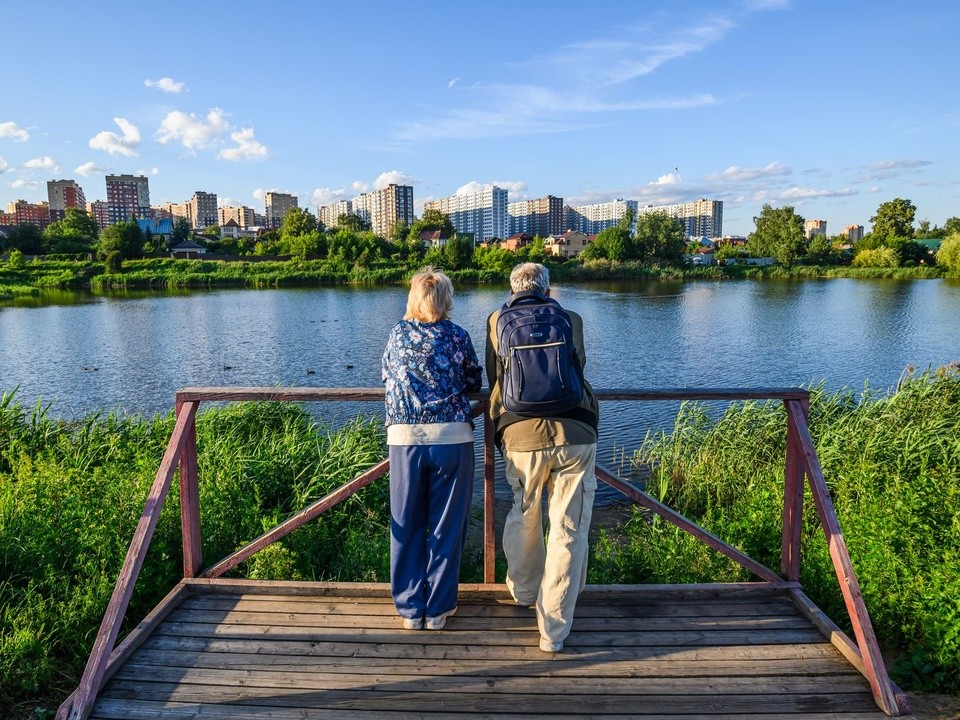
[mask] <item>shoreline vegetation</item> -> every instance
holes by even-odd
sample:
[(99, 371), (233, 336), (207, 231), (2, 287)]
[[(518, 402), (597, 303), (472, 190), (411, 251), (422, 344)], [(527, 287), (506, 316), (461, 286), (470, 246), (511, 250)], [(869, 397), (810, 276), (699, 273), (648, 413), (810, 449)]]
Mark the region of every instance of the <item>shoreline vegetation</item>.
[[(380, 262), (364, 265), (317, 259), (261, 260), (257, 261), (192, 259), (149, 258), (125, 261), (120, 272), (105, 272), (105, 264), (90, 260), (35, 259), (12, 267), (10, 263), (0, 263), (0, 301), (24, 297), (36, 297), (53, 290), (103, 293), (115, 290), (149, 290), (235, 288), (267, 288), (351, 285), (391, 285), (403, 283), (420, 267), (406, 264)], [(865, 279), (926, 279), (960, 277), (940, 266), (893, 267), (889, 268), (827, 265), (757, 266), (738, 265), (684, 267), (602, 259), (554, 261), (546, 261), (555, 282), (568, 283), (614, 280), (661, 280), (666, 281), (858, 278)], [(498, 268), (470, 268), (445, 270), (456, 283), (501, 284), (508, 281), (510, 266)]]
[[(143, 419), (97, 414), (72, 422), (55, 419), (41, 406), (27, 410), (5, 393), (0, 404), (0, 703), (16, 718), (45, 717), (75, 688), (173, 425), (172, 414)], [(907, 377), (892, 392), (812, 389), (810, 426), (872, 621), (896, 682), (911, 692), (960, 693), (960, 375), (954, 367)], [(197, 419), (204, 558), (220, 558), (384, 457), (383, 427), (362, 417), (337, 430), (321, 424), (295, 404), (243, 403), (204, 410)], [(716, 420), (699, 404), (683, 404), (672, 431), (649, 436), (635, 453), (633, 463), (649, 472), (647, 491), (769, 567), (779, 567), (786, 422), (780, 403), (734, 403)], [(241, 565), (238, 575), (257, 579), (387, 581), (389, 570), (389, 503), (387, 483), (381, 480)], [(749, 580), (745, 571), (679, 530), (637, 509), (595, 530), (588, 583), (687, 583)], [(132, 599), (125, 634), (179, 579), (181, 562), (178, 492), (169, 495)], [(806, 593), (843, 628), (849, 623), (809, 490), (804, 505), (802, 580)], [(465, 554), (463, 583), (480, 580), (482, 544), (472, 543)]]

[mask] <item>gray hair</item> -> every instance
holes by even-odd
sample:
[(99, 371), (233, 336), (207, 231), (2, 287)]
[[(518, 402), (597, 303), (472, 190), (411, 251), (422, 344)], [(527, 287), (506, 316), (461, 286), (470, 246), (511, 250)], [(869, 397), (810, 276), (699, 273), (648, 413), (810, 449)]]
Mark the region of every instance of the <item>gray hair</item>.
[(512, 269), (510, 276), (511, 289), (514, 293), (526, 291), (536, 291), (544, 294), (549, 290), (550, 284), (549, 271), (543, 264), (529, 262), (519, 264)]

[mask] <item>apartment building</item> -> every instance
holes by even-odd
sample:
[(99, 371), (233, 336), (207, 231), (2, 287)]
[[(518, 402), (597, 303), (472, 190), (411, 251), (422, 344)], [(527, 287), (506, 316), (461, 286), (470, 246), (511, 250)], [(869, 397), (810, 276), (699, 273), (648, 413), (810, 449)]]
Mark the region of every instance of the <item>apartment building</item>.
[(35, 203), (31, 203), (25, 200), (20, 199), (7, 204), (7, 220), (12, 220), (11, 224), (19, 225), (24, 224), (32, 224), (42, 229), (46, 227), (50, 221), (49, 207), (47, 202)]
[(508, 190), (493, 186), (478, 192), (460, 194), (425, 203), (424, 210), (437, 210), (447, 215), (457, 232), (473, 234), (476, 242), (484, 242), (496, 239), (502, 239), (508, 236), (509, 223), (507, 214)]
[(159, 206), (161, 214), (174, 220), (182, 218), (190, 222), (190, 216), (191, 210), (188, 203), (176, 203), (168, 202)]
[(864, 227), (861, 225), (849, 225), (844, 228), (844, 235), (846, 235), (850, 243), (856, 243), (862, 240), (864, 235)]
[[(632, 210), (635, 219), (638, 208), (638, 202), (633, 200), (617, 199), (609, 202), (572, 207), (565, 207), (565, 221), (566, 229), (574, 230), (587, 235), (593, 235), (605, 229), (616, 226), (626, 214), (628, 210)], [(630, 229), (635, 231), (635, 223)]]
[(265, 226), (270, 229), (276, 229), (280, 228), (283, 218), (289, 210), (298, 207), (298, 199), (295, 195), (277, 192), (267, 192), (265, 196), (266, 221)]
[(723, 201), (718, 201), (702, 198), (692, 202), (667, 205), (648, 205), (639, 209), (639, 214), (662, 212), (679, 219), (683, 223), (685, 235), (689, 238), (720, 238), (724, 235), (722, 231), (723, 215)]
[(49, 214), (51, 223), (60, 220), (66, 216), (66, 210), (70, 208), (86, 210), (86, 200), (83, 190), (75, 180), (53, 180), (47, 182)]
[(318, 218), (325, 228), (336, 228), (339, 224), (338, 220), (341, 215), (350, 215), (353, 211), (353, 203), (348, 200), (343, 200), (318, 208)]
[(413, 190), (412, 186), (391, 184), (384, 188), (361, 194), (352, 201), (352, 213), (370, 223), (372, 232), (381, 237), (388, 238), (394, 226), (398, 224), (411, 225), (414, 220), (414, 209)]
[(107, 203), (101, 199), (95, 201), (86, 203), (86, 211), (93, 216), (97, 223), (99, 229), (102, 230), (109, 225), (109, 211)]
[(550, 195), (538, 199), (521, 201), (508, 204), (507, 209), (511, 235), (520, 234), (528, 234), (545, 238), (551, 235), (559, 235), (565, 231), (564, 222), (564, 209), (563, 198)]
[(149, 218), (151, 214), (149, 194), (149, 182), (146, 176), (124, 175), (107, 175), (105, 179), (106, 186), (108, 213), (108, 223), (112, 224), (137, 219)]
[(818, 220), (806, 220), (804, 224), (804, 230), (807, 241), (818, 235), (826, 237), (827, 233), (827, 222), (824, 220)]
[(246, 206), (226, 206), (218, 209), (217, 214), (218, 225), (223, 229), (231, 220), (242, 230), (256, 226), (256, 214), (254, 210)]
[(196, 190), (191, 199), (186, 204), (188, 207), (188, 219), (193, 229), (201, 229), (212, 226), (218, 225), (217, 198), (216, 193), (210, 193)]

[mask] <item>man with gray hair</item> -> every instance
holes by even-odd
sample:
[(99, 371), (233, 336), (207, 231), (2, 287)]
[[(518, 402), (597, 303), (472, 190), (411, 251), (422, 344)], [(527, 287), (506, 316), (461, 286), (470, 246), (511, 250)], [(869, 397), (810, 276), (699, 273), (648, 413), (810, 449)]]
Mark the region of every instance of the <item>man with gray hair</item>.
[[(507, 481), (513, 492), (513, 504), (504, 524), (503, 545), (508, 564), (506, 584), (517, 605), (536, 608), (541, 650), (552, 653), (561, 652), (572, 625), (577, 598), (586, 581), (589, 530), (596, 487), (595, 464), (599, 410), (597, 401), (582, 372), (585, 361), (582, 317), (562, 308), (550, 296), (548, 268), (534, 262), (517, 265), (510, 274), (511, 299), (487, 319), (486, 368), (490, 390), (490, 410), (496, 441), (504, 457)], [(549, 531), (545, 547), (540, 500), (545, 489), (548, 499)]]

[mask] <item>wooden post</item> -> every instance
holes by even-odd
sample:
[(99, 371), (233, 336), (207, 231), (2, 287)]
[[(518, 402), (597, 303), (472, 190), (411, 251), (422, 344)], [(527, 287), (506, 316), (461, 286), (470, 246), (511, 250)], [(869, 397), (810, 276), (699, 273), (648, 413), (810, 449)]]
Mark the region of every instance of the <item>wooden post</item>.
[(807, 425), (803, 407), (797, 403), (788, 403), (788, 412), (796, 428), (800, 454), (827, 541), (830, 554), (864, 664), (866, 676), (877, 704), (887, 715), (898, 716), (902, 712), (882, 658), (879, 647), (839, 525), (834, 508)]
[(787, 411), (787, 427), (783, 519), (781, 559), (781, 573), (788, 581), (799, 582), (800, 556), (800, 542), (802, 526), (803, 495), (804, 491), (803, 476), (803, 466), (801, 462), (796, 427), (788, 408), (799, 401), (787, 400), (783, 402)]
[(138, 576), (142, 566), (165, 499), (169, 491), (175, 465), (183, 450), (188, 425), (193, 422), (198, 404), (186, 401), (177, 417), (175, 426), (154, 481), (102, 621), (78, 689), (70, 708), (61, 707), (56, 717), (82, 720), (88, 716), (104, 679), (108, 659), (114, 646)]
[[(200, 522), (197, 456), (196, 421), (194, 416), (186, 428), (186, 437), (179, 460), (180, 500), (183, 555), (183, 577), (188, 578), (196, 577), (202, 566), (202, 550)], [(176, 405), (176, 416), (180, 415), (183, 403), (177, 398)]]
[(490, 411), (490, 404), (488, 398), (484, 403), (484, 583), (495, 583), (495, 480), (494, 431)]

